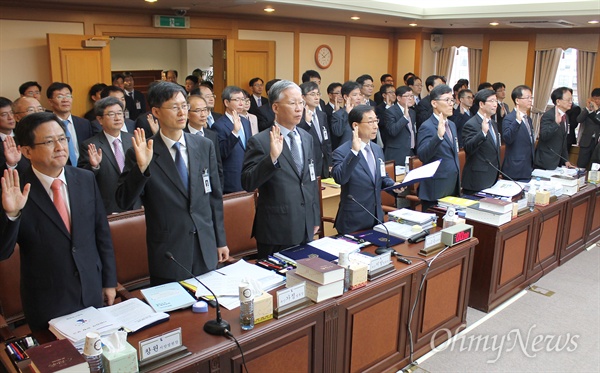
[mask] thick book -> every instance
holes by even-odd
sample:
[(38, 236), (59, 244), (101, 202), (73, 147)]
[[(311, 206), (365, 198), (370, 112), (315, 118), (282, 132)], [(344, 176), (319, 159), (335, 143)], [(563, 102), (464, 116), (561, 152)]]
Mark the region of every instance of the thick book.
[(89, 372), (89, 367), (86, 360), (68, 340), (57, 340), (27, 349), (27, 354), (40, 373), (53, 373), (57, 372), (64, 373), (74, 373)]
[(297, 261), (297, 265), (296, 274), (312, 281), (322, 284), (327, 284), (344, 279), (345, 271), (343, 267), (318, 257), (302, 259)]
[(450, 207), (454, 207), (460, 209), (465, 209), (466, 207), (474, 205), (479, 202), (476, 200), (458, 197), (452, 196), (446, 196), (438, 200), (438, 205), (446, 208)]
[(169, 283), (140, 290), (142, 294), (150, 306), (157, 312), (168, 312), (189, 307), (196, 302), (196, 301), (181, 284), (174, 282)]
[(411, 225), (396, 222), (392, 221), (388, 221), (383, 224), (379, 224), (374, 227), (374, 230), (385, 234), (386, 231), (383, 225), (388, 228), (390, 235), (399, 238), (406, 240), (416, 234), (420, 233), (423, 230), (421, 229), (417, 231), (413, 230), (413, 226)]
[(318, 303), (325, 300), (343, 295), (344, 281), (343, 279), (323, 285), (305, 278), (297, 274), (297, 270), (291, 270), (286, 273), (286, 287), (292, 287), (305, 281), (305, 295), (314, 302)]
[(428, 225), (433, 222), (437, 222), (437, 218), (436, 214), (420, 212), (421, 211), (416, 211), (405, 208), (394, 211), (388, 212), (389, 219), (398, 222), (408, 224)]
[(483, 210), (499, 213), (504, 213), (512, 211), (513, 205), (512, 207), (512, 202), (505, 201), (500, 199), (486, 197), (486, 198), (479, 200), (479, 208)]
[(388, 236), (386, 233), (382, 233), (378, 231), (372, 230), (367, 230), (354, 235), (355, 239), (363, 240), (372, 244), (379, 247), (390, 247), (401, 244), (406, 240), (399, 238), (395, 237), (390, 234), (389, 239), (389, 246), (387, 243)]
[(322, 258), (327, 261), (333, 261), (338, 259), (338, 257), (321, 250), (309, 245), (300, 245), (291, 247), (274, 254), (274, 256), (285, 261), (293, 263), (297, 263), (298, 260), (307, 258), (312, 257), (318, 257)]
[(483, 210), (477, 207), (473, 206), (466, 209), (466, 219), (481, 222), (489, 225), (498, 226), (510, 222), (512, 218), (512, 210), (508, 212), (504, 213), (499, 213)]

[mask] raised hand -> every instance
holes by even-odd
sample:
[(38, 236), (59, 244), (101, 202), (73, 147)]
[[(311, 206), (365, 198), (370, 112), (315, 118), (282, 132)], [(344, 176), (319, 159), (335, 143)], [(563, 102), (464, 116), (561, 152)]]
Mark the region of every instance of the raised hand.
[(20, 151), (20, 147), (17, 146), (12, 136), (6, 136), (4, 143), (4, 155), (6, 160), (6, 164), (10, 167), (15, 167), (21, 159), (22, 155)]
[(147, 119), (149, 123), (152, 133), (152, 134), (156, 134), (159, 130), (160, 127), (158, 122), (151, 113), (147, 115)]
[(273, 163), (278, 159), (282, 151), (283, 147), (283, 138), (281, 134), (279, 126), (276, 124), (271, 127), (270, 136), (270, 156)]
[(357, 152), (359, 152), (361, 149), (361, 140), (359, 137), (358, 130), (358, 126), (353, 129), (352, 149), (353, 150)]
[(26, 184), (22, 192), (21, 191), (18, 171), (14, 169), (9, 171), (8, 169), (4, 171), (4, 175), (0, 180), (2, 191), (2, 206), (8, 217), (16, 217), (24, 207), (27, 201), (30, 189), (30, 183)]
[(134, 131), (134, 136), (132, 142), (135, 152), (138, 167), (143, 174), (147, 168), (152, 160), (153, 152), (153, 140), (148, 140), (146, 143), (145, 133), (142, 129), (136, 128)]
[(348, 97), (344, 100), (346, 100), (345, 105), (345, 110), (348, 112), (346, 113), (350, 113), (350, 112), (354, 107), (355, 106), (351, 98), (349, 97)]
[(516, 110), (516, 118), (519, 123), (523, 122), (523, 116), (521, 111), (520, 110), (519, 104), (517, 103), (515, 108)]
[(237, 111), (235, 110), (233, 110), (231, 114), (232, 114), (233, 120), (233, 133), (237, 135), (242, 128), (242, 125), (240, 117)]
[(403, 110), (404, 116), (408, 119), (410, 119), (410, 116), (408, 102), (410, 100), (406, 100), (405, 105), (404, 103)]
[(482, 129), (483, 133), (487, 135), (489, 130), (490, 125), (489, 120), (490, 122), (490, 118), (486, 115), (488, 114), (484, 114), (484, 116), (482, 124)]
[(446, 130), (446, 120), (443, 114), (444, 113), (440, 113), (440, 119), (438, 125), (438, 129), (437, 133), (439, 138), (443, 138), (445, 134)]
[(305, 110), (305, 121), (308, 123), (312, 121), (313, 112), (307, 108)]
[(91, 143), (88, 146), (88, 150), (89, 162), (92, 167), (95, 168), (99, 167), (100, 164), (102, 159), (102, 149), (98, 148), (96, 148), (95, 144)]

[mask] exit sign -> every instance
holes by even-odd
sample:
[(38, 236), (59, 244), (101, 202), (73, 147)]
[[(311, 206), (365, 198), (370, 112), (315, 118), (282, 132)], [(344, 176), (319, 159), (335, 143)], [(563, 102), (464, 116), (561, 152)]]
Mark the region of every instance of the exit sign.
[(154, 15), (154, 27), (169, 28), (190, 28), (190, 18), (183, 16), (174, 16), (158, 15)]

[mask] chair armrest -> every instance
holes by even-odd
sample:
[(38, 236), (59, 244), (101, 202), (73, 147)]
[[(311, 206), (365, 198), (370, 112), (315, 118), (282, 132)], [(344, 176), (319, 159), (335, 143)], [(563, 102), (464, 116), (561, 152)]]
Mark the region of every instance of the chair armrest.
[(135, 298), (122, 284), (118, 283), (117, 284), (117, 289), (116, 287), (117, 297), (119, 297), (123, 301)]
[(0, 315), (0, 341), (5, 341), (12, 338), (16, 338), (6, 321), (4, 317), (5, 316)]

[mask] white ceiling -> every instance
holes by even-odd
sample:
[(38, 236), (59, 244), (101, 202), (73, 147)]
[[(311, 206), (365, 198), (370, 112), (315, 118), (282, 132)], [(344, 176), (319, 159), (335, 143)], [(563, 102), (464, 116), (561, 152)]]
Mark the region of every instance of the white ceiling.
[[(482, 5), (483, 0), (421, 0), (416, 7), (415, 0), (271, 0), (159, 0), (154, 3), (148, 3), (143, 0), (103, 0), (99, 1), (73, 0), (37, 0), (37, 4), (42, 5), (78, 7), (89, 9), (90, 3), (99, 8), (106, 8), (111, 11), (118, 9), (148, 12), (152, 14), (174, 14), (174, 9), (186, 9), (188, 15), (201, 16), (208, 16), (212, 13), (234, 15), (243, 17), (290, 18), (347, 23), (351, 22), (360, 25), (380, 26), (398, 28), (410, 27), (409, 23), (416, 23), (419, 27), (437, 29), (490, 28), (489, 22), (499, 22), (498, 28), (507, 28), (524, 27), (510, 24), (511, 21), (536, 21), (526, 27), (559, 28), (589, 28), (600, 32), (599, 24), (587, 24), (591, 20), (600, 20), (600, 0), (499, 0), (496, 4)], [(263, 9), (268, 6), (274, 8), (275, 12), (266, 14)], [(350, 20), (350, 16), (359, 16), (360, 20), (354, 21)], [(536, 23), (540, 21), (549, 21), (550, 23)], [(560, 25), (563, 21), (571, 25)]]

